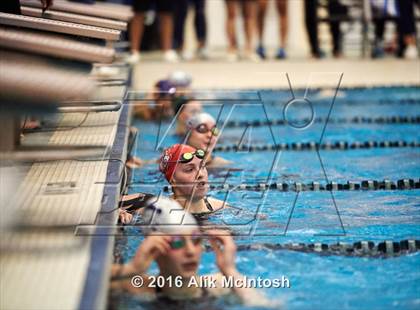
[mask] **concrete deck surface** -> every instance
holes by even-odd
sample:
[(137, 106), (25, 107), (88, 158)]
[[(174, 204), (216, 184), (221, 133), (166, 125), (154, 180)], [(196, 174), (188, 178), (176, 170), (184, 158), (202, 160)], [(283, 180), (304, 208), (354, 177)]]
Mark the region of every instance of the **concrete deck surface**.
[(135, 66), (133, 88), (137, 90), (150, 90), (156, 81), (166, 77), (170, 71), (182, 70), (191, 74), (193, 78), (193, 89), (248, 89), (271, 88), (288, 88), (287, 72), (292, 86), (297, 88), (334, 86), (337, 84), (337, 77), (343, 74), (341, 87), (385, 86), (398, 85), (411, 85), (420, 86), (420, 60), (383, 59), (379, 60), (363, 59), (327, 59), (323, 60), (309, 59), (294, 59), (282, 61), (266, 61), (259, 63), (241, 61), (233, 63), (229, 63), (219, 59), (206, 61), (197, 61), (173, 63), (160, 62), (156, 56), (147, 56)]

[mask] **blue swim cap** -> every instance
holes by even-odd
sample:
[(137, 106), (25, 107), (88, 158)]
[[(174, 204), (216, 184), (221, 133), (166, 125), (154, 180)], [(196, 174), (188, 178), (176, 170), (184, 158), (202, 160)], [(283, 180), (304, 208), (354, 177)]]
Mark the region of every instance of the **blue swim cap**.
[(174, 85), (168, 80), (163, 79), (165, 80), (159, 80), (155, 85), (156, 88), (158, 88), (159, 92), (163, 93), (160, 95), (171, 95), (175, 93), (176, 89)]

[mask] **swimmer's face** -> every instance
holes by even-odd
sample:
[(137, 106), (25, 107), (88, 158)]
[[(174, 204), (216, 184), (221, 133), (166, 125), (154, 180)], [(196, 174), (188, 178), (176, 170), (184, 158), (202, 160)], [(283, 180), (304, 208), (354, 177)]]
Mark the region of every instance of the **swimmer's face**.
[(189, 101), (188, 103), (183, 105), (181, 109), (178, 117), (178, 121), (183, 124), (194, 115), (202, 112), (202, 106), (200, 102), (198, 101)]
[(184, 278), (188, 278), (196, 275), (201, 258), (202, 250), (202, 236), (199, 230), (195, 229), (190, 232), (177, 236), (171, 236), (170, 249), (165, 255), (159, 256), (157, 260), (161, 273), (165, 275), (180, 276)]
[(155, 101), (156, 105), (156, 109), (159, 114), (166, 118), (173, 117), (174, 113), (174, 110), (173, 110), (170, 98), (161, 98), (156, 100)]
[(172, 106), (171, 99), (169, 98), (167, 98), (163, 100), (159, 100), (158, 103), (162, 104), (162, 112), (165, 117), (170, 117), (174, 115), (174, 111)]
[(190, 87), (191, 86), (183, 86), (177, 85), (175, 86), (177, 95), (184, 96), (185, 96), (189, 95), (192, 91)]
[(198, 149), (202, 149), (211, 152), (214, 148), (217, 141), (217, 136), (213, 134), (212, 128), (215, 128), (215, 123), (211, 121), (207, 121), (192, 129), (187, 143), (188, 144)]
[(157, 105), (157, 107), (156, 107), (159, 111), (164, 117), (171, 117), (174, 115), (174, 111), (172, 105), (172, 93), (168, 92), (163, 92), (159, 87), (155, 87), (154, 91), (152, 95), (152, 99), (154, 100)]
[(199, 200), (203, 198), (207, 193), (208, 189), (208, 175), (206, 167), (202, 163), (203, 160), (195, 156), (190, 162), (186, 163), (177, 163), (171, 182), (171, 184), (176, 195), (176, 196), (188, 198), (192, 197), (193, 200)]

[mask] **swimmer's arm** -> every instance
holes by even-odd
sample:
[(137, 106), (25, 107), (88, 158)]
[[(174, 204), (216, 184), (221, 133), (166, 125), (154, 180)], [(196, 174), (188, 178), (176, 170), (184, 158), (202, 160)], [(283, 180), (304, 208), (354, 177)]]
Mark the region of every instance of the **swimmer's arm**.
[(158, 163), (156, 159), (143, 159), (135, 157), (136, 158), (132, 157), (134, 158), (126, 161), (126, 166), (131, 169), (141, 168), (142, 167), (146, 165)]
[[(150, 277), (146, 274), (140, 275), (131, 264), (114, 264), (111, 269), (111, 279), (110, 288), (113, 290), (121, 290), (129, 292), (135, 294), (141, 294), (142, 297), (148, 298), (154, 291), (150, 289), (149, 285), (150, 281)], [(137, 277), (140, 276), (143, 280), (143, 285), (139, 287), (138, 286), (134, 286), (132, 281), (133, 277)]]
[[(150, 266), (153, 261), (160, 255), (164, 255), (170, 248), (169, 243), (171, 237), (158, 234), (153, 235), (148, 235), (145, 239), (140, 245), (134, 257), (131, 261), (126, 264), (122, 265), (113, 265), (111, 271), (111, 280), (124, 280), (128, 279), (130, 280), (133, 276), (138, 275), (144, 279), (148, 278), (146, 273)], [(126, 285), (127, 281), (116, 281), (121, 283), (119, 287), (124, 288)]]
[(208, 200), (213, 207), (215, 211), (225, 208), (229, 208), (231, 206), (227, 204), (227, 202), (214, 198), (210, 197), (208, 197)]
[(170, 248), (169, 242), (171, 237), (161, 234), (155, 233), (146, 237), (144, 241), (140, 245), (135, 255), (131, 261), (126, 264), (122, 265), (112, 266), (111, 273), (112, 276), (127, 276), (135, 274), (136, 275), (144, 275), (147, 271), (152, 263), (158, 256), (166, 254)]
[(138, 159), (140, 160), (140, 164), (138, 166), (139, 168), (144, 166), (145, 165), (153, 164), (158, 163), (158, 159)]
[(113, 264), (111, 268), (111, 280), (121, 280), (131, 277), (129, 276), (137, 275), (137, 273), (135, 269), (132, 264), (128, 263), (129, 264)]
[[(111, 268), (111, 280), (110, 287), (115, 290), (120, 289), (129, 291), (135, 288), (131, 285), (131, 281), (132, 277), (139, 275), (130, 263), (128, 264), (113, 264)], [(147, 278), (147, 276), (145, 275), (141, 275), (143, 279)]]
[(227, 160), (221, 157), (217, 156), (218, 157), (214, 157), (214, 158), (208, 166), (211, 168), (212, 167), (218, 167), (227, 165), (232, 164), (232, 161)]
[[(232, 278), (234, 283), (238, 282), (240, 283), (245, 281), (244, 276), (237, 271), (235, 262), (236, 250), (236, 246), (231, 236), (224, 231), (216, 230), (211, 231), (207, 231), (207, 233), (210, 237), (209, 241), (216, 255), (216, 262), (222, 275), (227, 279)], [(251, 305), (257, 305), (265, 304), (268, 302), (262, 297), (264, 296), (252, 288), (239, 286), (234, 286), (230, 288), (241, 300), (244, 304)]]
[(145, 105), (134, 105), (133, 113), (136, 118), (138, 118), (146, 120), (152, 120), (153, 118), (153, 112), (151, 108)]
[(133, 217), (133, 215), (125, 210), (126, 209), (120, 208), (119, 211), (119, 221), (123, 224), (128, 224), (132, 221)]

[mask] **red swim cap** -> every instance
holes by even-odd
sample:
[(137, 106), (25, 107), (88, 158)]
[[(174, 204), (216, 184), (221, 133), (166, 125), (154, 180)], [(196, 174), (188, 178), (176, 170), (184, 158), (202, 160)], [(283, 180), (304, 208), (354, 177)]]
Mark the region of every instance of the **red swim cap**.
[(165, 176), (168, 182), (169, 182), (172, 177), (179, 159), (181, 158), (182, 154), (190, 152), (193, 153), (197, 150), (189, 145), (180, 144), (176, 144), (166, 149), (165, 149), (160, 159), (159, 169)]

